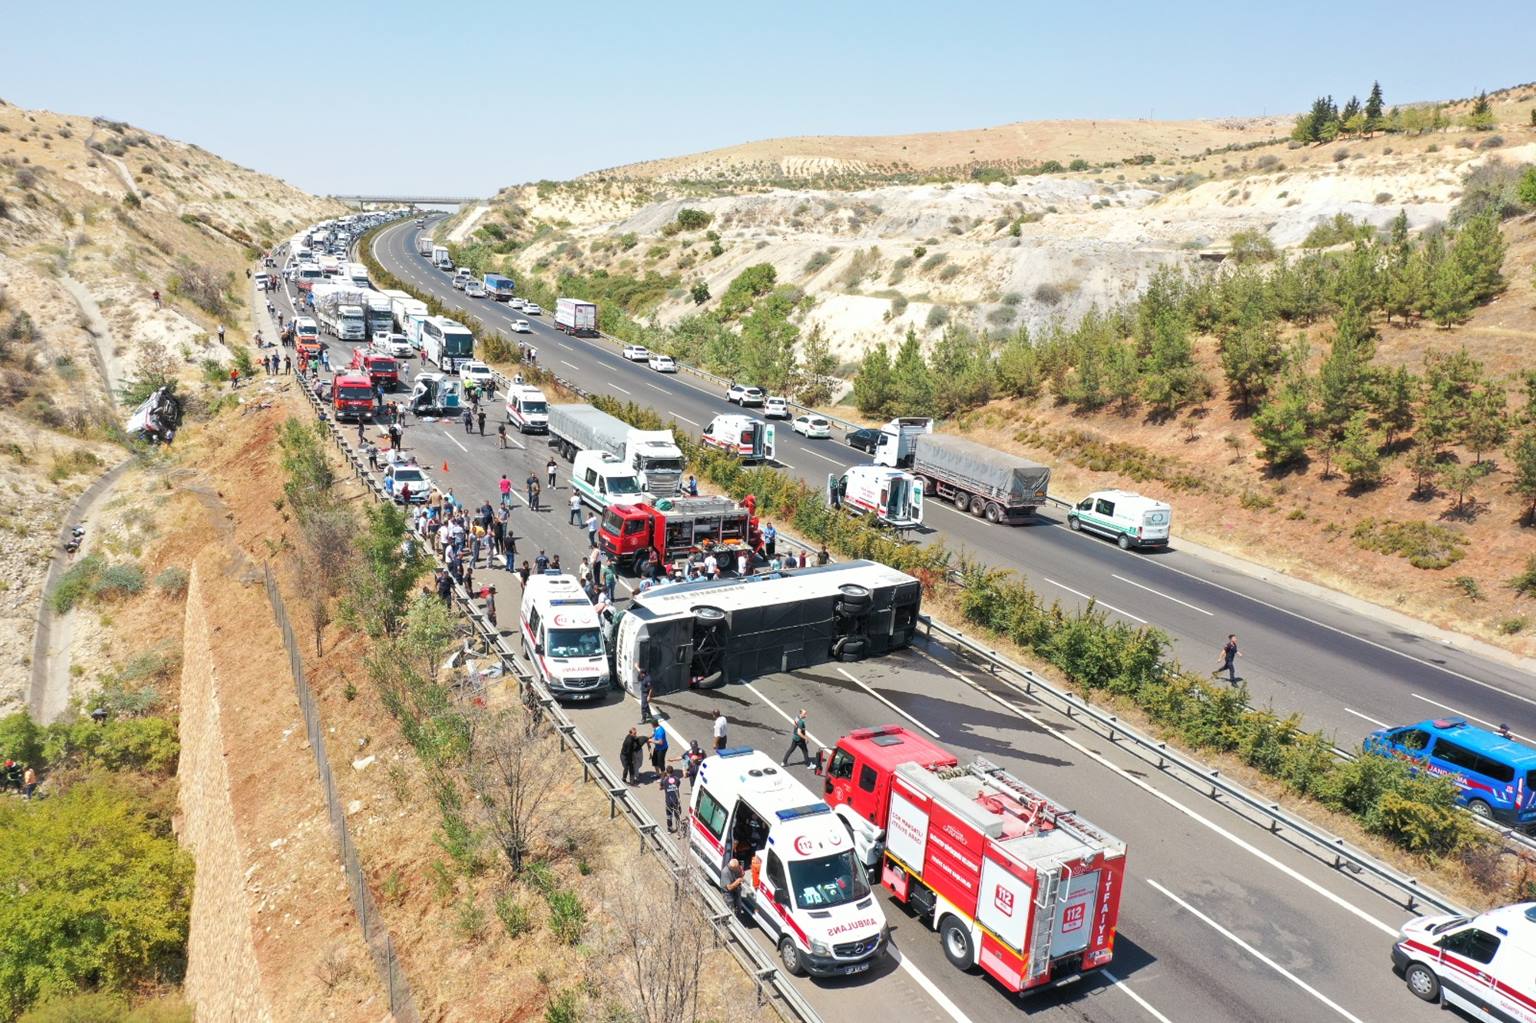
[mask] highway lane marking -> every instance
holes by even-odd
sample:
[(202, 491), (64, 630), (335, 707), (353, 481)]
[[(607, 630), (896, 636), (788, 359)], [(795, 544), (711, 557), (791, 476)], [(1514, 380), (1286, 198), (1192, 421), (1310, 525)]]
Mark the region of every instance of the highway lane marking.
[(609, 384), (613, 389), (618, 391), (627, 395), (631, 395), (631, 392), (624, 388), (616, 384)]
[(1112, 573), (1111, 577), (1191, 609), (1209, 616), (1213, 616), (1213, 612), (1199, 607), (1152, 588), (1139, 583), (1117, 574)]
[(664, 394), (671, 394), (667, 389), (663, 388), (656, 384), (651, 382), (646, 382), (647, 386)]
[(673, 418), (689, 424), (697, 428), (700, 427), (700, 424), (692, 420), (678, 414), (674, 413)]
[(579, 369), (580, 368), (569, 362), (564, 360), (560, 360), (561, 364), (579, 372)]
[(786, 462), (784, 462), (776, 458), (772, 460), (774, 465), (778, 466), (779, 468), (788, 469), (793, 471), (797, 471), (794, 466)]
[(468, 453), (468, 449), (454, 437), (450, 431), (445, 427), (442, 431), (443, 435), (467, 454)]
[(1092, 601), (1096, 604), (1144, 625), (1148, 624), (1147, 620), (1123, 610), (1088, 594), (1074, 589), (1047, 577), (1041, 577), (1046, 582), (1086, 600)]
[(807, 453), (831, 463), (842, 469), (842, 463), (830, 457), (813, 450), (807, 449)]
[[(1457, 715), (1487, 726), (1492, 729), (1498, 730), (1500, 725), (1470, 714), (1416, 693), (1411, 692), (1410, 696)], [(1518, 733), (1510, 732), (1513, 737), (1529, 743), (1536, 741)]]
[(1260, 951), (1252, 945), (1153, 879), (1147, 877), (1146, 882), (1175, 903), (1259, 961), (1347, 1020), (1357, 1023), (1364, 1023), (1360, 1019)]
[(1343, 708), (1346, 712), (1373, 724), (1381, 728), (1386, 728), (1390, 727), (1383, 722), (1347, 707)]
[(968, 1016), (935, 984), (918, 968), (907, 959), (893, 943), (890, 947), (890, 953), (896, 957), (899, 965), (938, 1005), (956, 1023), (973, 1023)]
[(914, 716), (904, 710), (844, 669), (839, 666), (836, 670), (847, 679), (889, 708), (899, 714), (936, 739), (940, 738), (939, 733), (923, 723)]
[(1160, 1023), (1171, 1023), (1168, 1017), (1154, 1007), (1143, 997), (1131, 989), (1128, 985), (1109, 970), (1101, 968), (1099, 972), (1115, 986), (1135, 1002), (1145, 1011)]
[[(750, 682), (741, 683), (783, 719), (792, 726), (796, 720), (780, 708), (772, 700), (767, 697)], [(810, 741), (822, 748), (830, 748), (820, 740), (807, 728), (806, 734)]]
[(1142, 778), (1130, 773), (1043, 720), (1036, 715), (1001, 697), (923, 651), (910, 649), (914, 655), (928, 660), (974, 690), (1048, 733), (1145, 792), (1220, 836), (1365, 922), (1396, 938), (1399, 930), (1379, 920), (1251, 843), (1161, 791)]
[[(1481, 680), (1407, 652), (1396, 649), (1381, 643), (1279, 606), (1216, 582), (1205, 579), (1170, 565), (1158, 559), (1147, 559), (1145, 563), (1171, 571), (1193, 580), (1219, 589), (1283, 614), (1409, 660), (1451, 676), (1531, 705), (1536, 707), (1536, 699), (1513, 692), (1498, 685)], [(1252, 577), (1257, 582), (1265, 582), (1257, 577)]]

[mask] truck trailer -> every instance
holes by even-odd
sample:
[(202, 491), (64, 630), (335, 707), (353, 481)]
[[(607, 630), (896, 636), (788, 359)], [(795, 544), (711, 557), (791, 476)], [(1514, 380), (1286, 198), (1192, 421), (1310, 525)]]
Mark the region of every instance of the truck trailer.
[(597, 306), (593, 303), (571, 298), (557, 298), (554, 320), (556, 328), (568, 334), (583, 337), (594, 337), (599, 335)]
[(1112, 959), (1125, 867), (1125, 844), (983, 757), (962, 766), (954, 755), (907, 728), (891, 725), (855, 730), (842, 738), (822, 763), (825, 798), (850, 832), (857, 855), (894, 897), (937, 933), (947, 959), (960, 971), (982, 970), (1013, 994), (1069, 983)]
[(1046, 500), (1051, 469), (1030, 460), (952, 435), (922, 434), (916, 437), (911, 470), (922, 482), (925, 493), (930, 498), (951, 500), (956, 508), (995, 523), (1004, 522), (1012, 524), (1028, 521)]
[(624, 461), (638, 476), (647, 493), (657, 499), (680, 494), (684, 460), (670, 430), (640, 430), (590, 405), (578, 404), (549, 405), (548, 426), (552, 446), (569, 460), (574, 460), (578, 452), (591, 450), (607, 452)]
[(415, 242), (415, 247), (417, 254), (425, 258), (430, 258), (433, 253), (433, 242), (431, 236), (423, 232), (416, 235)]
[(908, 647), (915, 633), (922, 596), (919, 580), (879, 563), (861, 560), (758, 576), (665, 584), (638, 592), (611, 627), (617, 681), (628, 691), (635, 694), (638, 671), (644, 668), (656, 694), (676, 692), (692, 686), (710, 686), (837, 661), (851, 662)]
[(495, 301), (504, 302), (512, 298), (515, 294), (515, 283), (513, 279), (502, 275), (491, 273), (485, 273), (482, 282), (488, 297)]

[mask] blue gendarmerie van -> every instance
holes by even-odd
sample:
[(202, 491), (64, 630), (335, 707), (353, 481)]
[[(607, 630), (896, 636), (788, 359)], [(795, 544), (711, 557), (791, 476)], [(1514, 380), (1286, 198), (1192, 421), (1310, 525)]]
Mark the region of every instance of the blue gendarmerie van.
[(1459, 718), (1441, 718), (1372, 732), (1363, 742), (1364, 751), (1423, 763), (1431, 773), (1456, 776), (1460, 792), (1459, 802), (1478, 815), (1528, 830), (1536, 825), (1536, 750), (1504, 735), (1474, 726)]

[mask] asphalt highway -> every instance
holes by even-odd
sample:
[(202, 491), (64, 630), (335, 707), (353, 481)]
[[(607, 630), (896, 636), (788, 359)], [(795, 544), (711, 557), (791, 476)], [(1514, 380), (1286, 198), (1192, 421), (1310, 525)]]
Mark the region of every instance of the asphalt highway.
[[(1227, 633), (1238, 633), (1242, 656), (1237, 665), (1257, 704), (1302, 714), (1308, 725), (1331, 732), (1340, 745), (1352, 749), (1372, 729), (1454, 714), (1491, 727), (1506, 722), (1515, 732), (1536, 743), (1536, 680), (1519, 668), (1406, 632), (1338, 605), (1176, 549), (1158, 553), (1124, 552), (1108, 541), (1069, 531), (1062, 511), (1047, 508), (1032, 526), (991, 525), (932, 498), (927, 502), (924, 540), (934, 538), (987, 564), (1019, 571), (1044, 597), (1077, 607), (1093, 597), (1101, 608), (1134, 623), (1155, 625), (1170, 636), (1179, 659), (1195, 670), (1215, 668)], [(447, 276), (413, 251), (417, 227), (408, 220), (375, 236), (373, 254), (390, 272), (509, 335), (513, 318), (528, 318), (541, 365), (586, 387), (654, 407), (696, 436), (716, 413), (735, 411), (718, 386), (686, 373), (663, 375), (623, 358), (611, 341), (569, 338), (552, 327), (552, 309), (530, 318), (495, 301), (470, 299), (452, 288)], [(784, 469), (820, 487), (829, 474), (869, 459), (840, 440), (807, 440), (793, 433), (786, 422), (777, 430), (778, 458)]]
[[(1409, 914), (1354, 880), (1131, 758), (1121, 750), (988, 677), (940, 644), (918, 646), (888, 658), (761, 678), (715, 690), (666, 696), (657, 702), (679, 751), (688, 737), (707, 743), (713, 707), (726, 710), (731, 742), (782, 755), (793, 713), (807, 707), (814, 750), (857, 726), (893, 722), (924, 729), (964, 759), (978, 754), (997, 762), (1127, 842), (1129, 863), (1114, 962), (1085, 981), (1017, 1002), (982, 975), (960, 975), (945, 960), (937, 938), (886, 899), (897, 954), (871, 973), (850, 979), (798, 982), (827, 1021), (866, 1018), (944, 1023), (1012, 1023), (1020, 1012), (1050, 1020), (1124, 1021), (1427, 1020), (1435, 1017), (1392, 975), (1386, 957), (1395, 929)], [(484, 438), (457, 423), (410, 420), (403, 444), (443, 487), (471, 506), (494, 496), (502, 472), (517, 481), (543, 469), (550, 452), (543, 438), (519, 437), (510, 449), (499, 448), (492, 418)], [(567, 524), (565, 465), (561, 460), (559, 485), (545, 495), (546, 511), (531, 512), (515, 486), (512, 522), (520, 556), (531, 559), (541, 548), (572, 566), (587, 550), (585, 532)], [(572, 707), (574, 722), (615, 762), (622, 737), (639, 716), (634, 700), (615, 694), (598, 703)], [(482, 568), (476, 585), (495, 584), (501, 630), (516, 637), (519, 591), (514, 575)], [(544, 336), (540, 362), (583, 345)], [(664, 819), (659, 791), (647, 784), (641, 794), (658, 820)], [(353, 346), (331, 342), (332, 364), (344, 364)], [(809, 768), (791, 767), (803, 781), (817, 789)], [(691, 416), (690, 407), (670, 400), (663, 407)], [(786, 450), (787, 462), (804, 455)]]

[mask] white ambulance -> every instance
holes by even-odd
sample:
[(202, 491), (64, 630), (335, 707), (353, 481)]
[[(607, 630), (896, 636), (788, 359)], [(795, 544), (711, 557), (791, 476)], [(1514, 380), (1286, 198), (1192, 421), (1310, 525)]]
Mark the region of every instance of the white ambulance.
[(850, 466), (842, 475), (829, 474), (827, 485), (828, 503), (855, 515), (873, 514), (879, 523), (902, 529), (914, 528), (922, 523), (923, 482), (911, 473), (896, 468), (874, 465)]
[(506, 422), (515, 427), (522, 433), (549, 433), (548, 402), (544, 394), (539, 388), (521, 385), (521, 376), (508, 390), (506, 404)]
[(1482, 1023), (1536, 1023), (1536, 901), (1494, 909), (1474, 917), (1443, 915), (1422, 917), (1404, 924), (1391, 952), (1394, 969), (1403, 976), (1411, 993), (1426, 1001), (1455, 1007)]
[(555, 698), (574, 700), (599, 699), (607, 693), (611, 679), (597, 611), (582, 590), (577, 579), (556, 571), (529, 577), (520, 606), (520, 630), (525, 653), (535, 673)]
[(849, 832), (827, 805), (766, 754), (747, 748), (730, 748), (704, 759), (691, 795), (689, 852), (724, 889), (729, 861), (736, 858), (744, 872), (745, 907), (778, 948), (784, 967), (791, 975), (841, 976), (866, 972), (886, 951), (889, 936), (884, 914), (857, 861)]
[(724, 414), (714, 417), (701, 434), (701, 442), (707, 447), (715, 448), (733, 455), (744, 461), (771, 461), (775, 459), (775, 426), (749, 416), (737, 414)]

